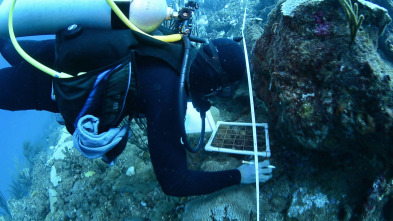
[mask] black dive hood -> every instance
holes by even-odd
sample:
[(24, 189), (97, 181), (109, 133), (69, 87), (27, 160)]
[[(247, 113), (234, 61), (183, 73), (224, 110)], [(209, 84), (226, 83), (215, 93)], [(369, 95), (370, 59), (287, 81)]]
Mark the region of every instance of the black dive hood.
[[(209, 41), (198, 38), (199, 42), (208, 43), (200, 48), (193, 62), (190, 66), (190, 70), (188, 78), (189, 85), (188, 89), (191, 95), (193, 105), (200, 114), (202, 122), (201, 136), (198, 144), (196, 148), (191, 148), (187, 142), (185, 130), (183, 132), (183, 142), (191, 153), (198, 151), (202, 144), (204, 139), (206, 112), (210, 109), (211, 105), (208, 99), (210, 96), (215, 95), (222, 97), (228, 97), (235, 91), (245, 71), (245, 58), (241, 48), (239, 47), (238, 42), (242, 40), (242, 38), (227, 39), (228, 38), (220, 38)], [(185, 98), (184, 91), (185, 71), (185, 67), (182, 67), (181, 83), (179, 94), (179, 102), (184, 102)], [(188, 56), (188, 52), (190, 48), (190, 40), (195, 40), (186, 36), (184, 36), (185, 50), (183, 61), (183, 66)], [(180, 111), (184, 111), (184, 103), (179, 104)], [(184, 123), (184, 115), (183, 118), (183, 125)]]

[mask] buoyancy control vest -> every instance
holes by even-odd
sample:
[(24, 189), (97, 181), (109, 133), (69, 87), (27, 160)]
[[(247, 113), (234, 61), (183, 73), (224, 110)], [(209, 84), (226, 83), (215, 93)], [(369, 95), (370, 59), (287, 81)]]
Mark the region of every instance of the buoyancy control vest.
[[(184, 47), (182, 43), (168, 43), (157, 40), (130, 30), (116, 30), (86, 29), (75, 26), (73, 28), (59, 31), (56, 35), (55, 51), (56, 55), (55, 64), (57, 71), (66, 72), (75, 77), (69, 78), (55, 78), (53, 82), (54, 94), (67, 129), (73, 135), (74, 145), (85, 157), (92, 158), (101, 157), (107, 164), (112, 164), (125, 148), (127, 141), (128, 135), (121, 135), (121, 140), (118, 140), (118, 135), (113, 135), (112, 131), (118, 131), (116, 128), (126, 115), (132, 117), (136, 109), (137, 89), (135, 77), (135, 56), (148, 56), (158, 58), (164, 61), (180, 74), (182, 67)], [(197, 52), (193, 50), (188, 60), (193, 60)], [(102, 137), (107, 137), (111, 137), (108, 143), (106, 138), (96, 141)], [(87, 124), (82, 123), (89, 119)], [(96, 119), (99, 121), (98, 126)], [(121, 130), (125, 129), (124, 125)]]
[[(56, 35), (56, 44), (55, 49), (56, 55), (55, 64), (56, 70), (68, 73), (76, 77), (65, 79), (54, 79), (54, 91), (60, 111), (64, 119), (67, 130), (72, 134), (75, 130), (76, 122), (81, 115), (90, 114), (100, 118), (100, 124), (99, 131), (107, 131), (110, 127), (115, 127), (120, 123), (124, 116), (129, 115), (132, 111), (135, 104), (137, 92), (135, 77), (133, 65), (135, 63), (134, 56), (149, 56), (158, 58), (164, 61), (180, 74), (183, 54), (183, 43), (167, 43), (151, 38), (130, 30), (109, 30), (80, 28), (76, 29), (67, 29), (59, 31)], [(192, 61), (197, 51), (193, 50), (189, 60)], [(87, 72), (84, 74), (77, 76), (79, 72)], [(85, 107), (88, 102), (92, 103), (89, 107)], [(97, 89), (93, 96), (91, 92)], [(128, 79), (131, 73), (131, 79)]]

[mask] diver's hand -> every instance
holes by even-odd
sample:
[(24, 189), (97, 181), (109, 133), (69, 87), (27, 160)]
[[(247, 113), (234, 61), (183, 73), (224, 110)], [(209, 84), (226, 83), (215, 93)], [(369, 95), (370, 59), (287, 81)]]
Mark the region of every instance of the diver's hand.
[[(246, 184), (255, 183), (256, 179), (255, 166), (254, 164), (244, 164), (236, 169), (240, 170), (241, 176), (241, 182), (242, 184)], [(264, 161), (259, 163), (258, 164), (259, 182), (265, 182), (272, 178), (272, 168), (267, 167), (270, 165), (269, 159)]]

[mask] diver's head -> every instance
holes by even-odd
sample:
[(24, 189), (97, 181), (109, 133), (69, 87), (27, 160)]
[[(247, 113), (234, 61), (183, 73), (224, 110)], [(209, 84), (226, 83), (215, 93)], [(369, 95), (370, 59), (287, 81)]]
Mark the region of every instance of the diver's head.
[(245, 58), (242, 50), (238, 43), (232, 40), (224, 38), (211, 40), (207, 45), (200, 48), (196, 57), (191, 65), (189, 78), (190, 92), (194, 103), (196, 100), (205, 98), (212, 95), (224, 96), (227, 97), (231, 96), (236, 89), (241, 79), (245, 72)]

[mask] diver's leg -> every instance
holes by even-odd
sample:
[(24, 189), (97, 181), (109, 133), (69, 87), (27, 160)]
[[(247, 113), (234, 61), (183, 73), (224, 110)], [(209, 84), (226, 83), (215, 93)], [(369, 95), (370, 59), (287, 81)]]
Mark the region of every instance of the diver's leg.
[[(32, 57), (47, 66), (52, 67), (54, 63), (54, 58), (55, 54), (54, 49), (55, 39), (50, 39), (48, 40), (43, 40), (39, 41), (33, 40), (24, 40), (18, 42), (23, 50)], [(3, 57), (11, 66), (15, 67), (22, 64), (21, 62), (26, 63), (24, 59), (21, 57), (12, 44), (10, 39), (0, 38), (0, 52)]]
[(0, 109), (15, 111), (20, 110), (29, 110), (33, 109), (38, 110), (44, 110), (52, 112), (58, 112), (57, 103), (51, 100), (51, 78), (42, 74), (38, 73), (30, 72), (16, 73), (14, 68), (9, 67), (0, 70)]
[[(21, 58), (9, 42), (6, 42), (1, 48), (1, 52), (4, 57), (13, 67), (1, 69), (0, 72), (0, 109), (11, 110), (27, 110), (32, 109), (41, 110), (45, 110), (53, 112), (58, 112), (57, 103), (51, 100), (52, 77), (40, 71)], [(30, 52), (32, 57), (33, 57), (44, 64), (52, 67), (54, 62), (54, 40), (47, 40), (43, 41), (21, 41), (28, 52)]]
[(9, 110), (24, 110), (31, 109), (30, 107), (34, 106), (33, 103), (33, 99), (29, 98), (32, 94), (32, 90), (26, 90), (25, 85), (30, 79), (16, 77), (18, 73), (14, 73), (14, 68), (4, 68), (0, 70), (0, 109)]

